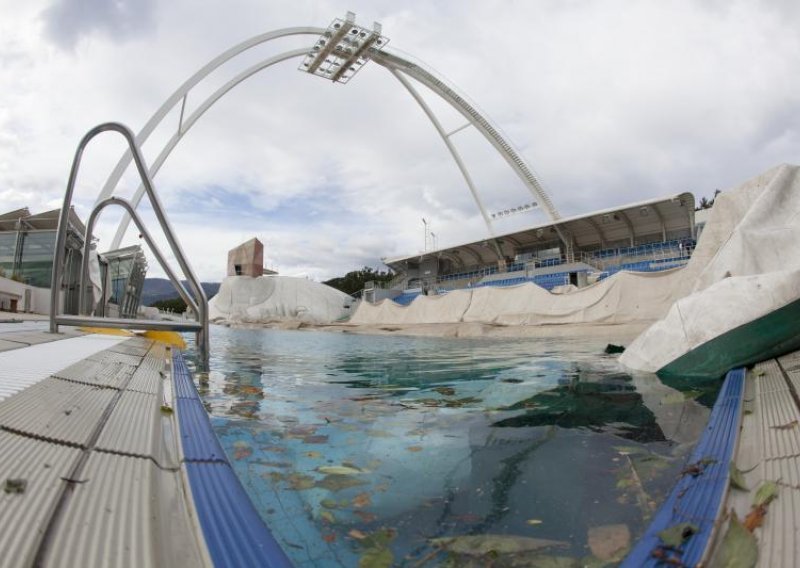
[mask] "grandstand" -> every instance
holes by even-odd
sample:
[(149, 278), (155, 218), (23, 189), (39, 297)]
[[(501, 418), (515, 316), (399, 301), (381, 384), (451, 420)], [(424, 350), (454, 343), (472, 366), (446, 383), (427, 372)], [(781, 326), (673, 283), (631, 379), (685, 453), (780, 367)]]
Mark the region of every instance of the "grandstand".
[(444, 294), (453, 290), (467, 288), (513, 286), (531, 282), (549, 291), (559, 292), (571, 289), (564, 286), (583, 287), (612, 276), (619, 271), (654, 272), (684, 266), (690, 258), (696, 241), (695, 198), (690, 192), (669, 197), (641, 202), (564, 219), (514, 232), (459, 245), (393, 259), (385, 259), (384, 263), (398, 274), (392, 285), (393, 300), (400, 305), (408, 305), (419, 295)]

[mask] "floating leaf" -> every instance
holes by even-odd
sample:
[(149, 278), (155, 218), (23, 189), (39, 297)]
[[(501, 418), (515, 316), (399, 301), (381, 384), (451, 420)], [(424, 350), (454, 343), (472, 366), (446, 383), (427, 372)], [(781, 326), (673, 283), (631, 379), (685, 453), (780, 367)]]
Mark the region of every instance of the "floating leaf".
[(543, 521), (539, 519), (529, 519), (525, 522), (529, 525), (538, 525), (543, 523)]
[(334, 524), (336, 521), (335, 517), (330, 511), (324, 510), (319, 513), (319, 517), (325, 522), (330, 524)]
[(772, 481), (765, 481), (757, 490), (754, 496), (753, 505), (757, 507), (763, 505), (767, 505), (773, 500), (778, 497), (778, 487), (776, 483)]
[(430, 541), (433, 545), (450, 552), (472, 556), (483, 556), (491, 553), (496, 554), (511, 554), (538, 550), (553, 547), (567, 547), (568, 543), (561, 541), (509, 535), (471, 535), (437, 538)]
[(271, 471), (263, 474), (262, 473), (262, 477), (267, 478), (274, 484), (279, 482), (285, 479), (285, 475), (280, 472)]
[(758, 557), (758, 548), (755, 536), (748, 531), (739, 521), (734, 511), (732, 515), (727, 531), (722, 541), (719, 552), (719, 560), (718, 565), (728, 568), (751, 568), (756, 565)]
[(322, 457), (321, 453), (317, 451), (307, 451), (309, 452), (305, 452), (304, 456), (308, 458), (314, 459), (318, 459)]
[(348, 536), (349, 536), (357, 540), (362, 540), (367, 538), (367, 535), (361, 531), (357, 529), (353, 529), (348, 532)]
[(354, 475), (358, 474), (367, 473), (367, 472), (357, 468), (341, 465), (339, 466), (321, 466), (315, 469), (321, 473), (336, 475)]
[(345, 475), (332, 475), (327, 475), (321, 480), (316, 483), (316, 487), (324, 488), (330, 491), (335, 492), (352, 487), (364, 485), (368, 482), (359, 479), (353, 476)]
[(303, 443), (308, 444), (326, 444), (330, 438), (326, 435), (310, 435), (302, 438)]
[(770, 428), (778, 430), (786, 430), (795, 428), (798, 424), (798, 420), (795, 419), (785, 424), (775, 426), (771, 426)]
[(394, 556), (391, 550), (386, 547), (374, 547), (366, 550), (359, 560), (358, 568), (391, 568), (394, 562)]
[(612, 524), (602, 526), (592, 527), (588, 529), (588, 545), (593, 555), (601, 560), (608, 561), (621, 560), (621, 558), (630, 547), (631, 539), (631, 534), (627, 524)]
[[(525, 566), (530, 566), (534, 568), (581, 568), (585, 564), (578, 559), (569, 557), (542, 555), (538, 555), (534, 557), (529, 557), (525, 559)], [(598, 563), (598, 567), (607, 565), (609, 563)]]
[(744, 491), (750, 491), (746, 484), (746, 482), (742, 473), (737, 467), (735, 463), (732, 460), (729, 467), (730, 484), (733, 488)]
[(365, 433), (371, 437), (380, 438), (391, 438), (395, 436), (391, 433), (384, 430), (369, 430)]
[(445, 396), (453, 396), (455, 393), (455, 389), (451, 387), (446, 387), (442, 386), (440, 387), (436, 387), (432, 389), (434, 391)]
[(332, 543), (335, 542), (336, 538), (336, 534), (334, 533), (328, 533), (322, 535), (323, 540), (328, 543)]
[(352, 501), (352, 505), (356, 508), (362, 508), (371, 504), (371, 499), (369, 493), (360, 493), (354, 497)]
[(170, 415), (173, 413), (173, 408), (167, 405), (161, 405), (160, 409), (162, 413)]
[(424, 449), (420, 446), (409, 446), (411, 447), (406, 447), (407, 451), (414, 452), (419, 452), (423, 450)]
[(377, 515), (364, 511), (360, 510), (357, 510), (352, 513), (357, 516), (363, 523), (370, 523), (377, 520)]
[(335, 509), (339, 508), (338, 502), (336, 500), (332, 499), (323, 499), (320, 503), (321, 506), (328, 509)]
[(289, 488), (295, 490), (305, 490), (313, 488), (315, 485), (315, 480), (311, 476), (299, 473), (292, 473), (286, 478), (289, 484)]
[(639, 454), (646, 453), (647, 451), (639, 447), (635, 446), (615, 446), (614, 448), (618, 453), (622, 455), (626, 455)]
[(699, 527), (691, 523), (681, 523), (670, 527), (658, 533), (658, 537), (660, 538), (664, 545), (675, 548), (679, 548), (685, 539), (698, 532)]

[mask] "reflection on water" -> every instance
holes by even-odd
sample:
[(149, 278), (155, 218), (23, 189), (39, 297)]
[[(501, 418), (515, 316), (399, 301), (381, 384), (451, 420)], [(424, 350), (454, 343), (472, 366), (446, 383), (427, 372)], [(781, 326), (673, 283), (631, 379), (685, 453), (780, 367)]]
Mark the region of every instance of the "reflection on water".
[(364, 566), (417, 565), (496, 566), (614, 562), (622, 556), (676, 480), (689, 449), (705, 425), (709, 410), (696, 399), (714, 400), (717, 383), (682, 393), (663, 384), (655, 377), (620, 374), (615, 358), (601, 354), (605, 343), (594, 340), (511, 340), (374, 337), (307, 331), (241, 330), (213, 327), (211, 373), (195, 375), (217, 433), (240, 478), (264, 519), (298, 566)]

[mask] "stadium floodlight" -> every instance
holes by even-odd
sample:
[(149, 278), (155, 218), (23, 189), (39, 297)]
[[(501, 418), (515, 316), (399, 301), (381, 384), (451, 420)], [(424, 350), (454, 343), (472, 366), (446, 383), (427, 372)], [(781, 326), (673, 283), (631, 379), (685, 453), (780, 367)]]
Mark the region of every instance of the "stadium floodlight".
[(335, 19), (315, 43), (311, 50), (305, 57), (298, 69), (330, 80), (334, 82), (347, 83), (373, 55), (385, 46), (389, 40), (381, 34), (382, 28), (380, 23), (374, 22), (372, 31), (355, 24), (355, 14), (348, 11), (345, 19)]
[(532, 202), (530, 203), (526, 203), (518, 206), (505, 209), (495, 212), (490, 215), (492, 219), (504, 218), (518, 213), (527, 212), (532, 210), (538, 207), (538, 202)]

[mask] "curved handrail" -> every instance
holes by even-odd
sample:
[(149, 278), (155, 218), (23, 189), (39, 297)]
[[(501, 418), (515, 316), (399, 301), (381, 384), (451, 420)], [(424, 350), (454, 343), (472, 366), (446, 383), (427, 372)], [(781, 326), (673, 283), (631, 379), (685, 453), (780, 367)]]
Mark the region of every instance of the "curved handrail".
[(187, 305), (193, 309), (195, 314), (199, 313), (199, 306), (186, 290), (168, 263), (133, 207), (126, 199), (112, 196), (96, 204), (90, 215), (86, 228), (79, 288), (79, 315), (86, 315), (86, 298), (85, 280), (88, 269), (91, 242), (94, 226), (101, 211), (111, 205), (118, 205), (124, 208), (134, 221), (141, 235), (155, 256), (163, 270), (175, 285), (178, 293)]
[[(103, 132), (110, 131), (118, 132), (125, 138), (131, 155), (166, 239), (191, 288), (197, 303), (197, 314), (199, 326), (197, 341), (203, 365), (207, 367), (209, 351), (208, 322), (208, 302), (205, 293), (174, 235), (172, 228), (164, 212), (163, 206), (155, 191), (141, 151), (132, 131), (122, 123), (111, 122), (98, 125), (87, 132), (78, 145), (71, 168), (63, 205), (59, 216), (51, 284), (50, 328), (51, 333), (57, 333), (59, 323), (66, 325), (79, 325), (82, 318), (68, 317), (60, 318), (59, 309), (59, 293), (63, 284), (64, 252), (69, 211), (72, 203), (75, 185), (83, 154), (90, 141)], [(117, 320), (138, 324), (144, 329), (149, 325), (143, 320)], [(101, 204), (109, 205), (104, 198), (96, 205), (95, 209)], [(96, 217), (94, 209), (91, 216)], [(78, 293), (83, 294), (83, 288)], [(180, 286), (179, 280), (176, 285)]]

